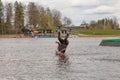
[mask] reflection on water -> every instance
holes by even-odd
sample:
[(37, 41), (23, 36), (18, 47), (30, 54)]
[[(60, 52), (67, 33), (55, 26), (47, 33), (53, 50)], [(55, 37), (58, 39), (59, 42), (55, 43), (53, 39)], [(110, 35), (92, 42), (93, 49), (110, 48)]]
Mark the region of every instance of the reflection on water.
[(57, 44), (54, 42), (58, 39), (54, 38), (49, 38), (51, 39), (45, 38), (41, 38), (37, 39), (31, 38), (19, 38), (21, 39), (13, 38), (8, 38), (10, 39), (5, 38), (1, 38), (0, 41), (0, 80), (120, 80), (120, 51), (119, 47), (107, 47), (99, 46), (99, 44), (103, 38), (90, 38), (85, 37), (87, 38), (74, 38), (69, 39), (70, 44), (69, 45), (66, 52), (69, 58), (67, 62), (65, 63), (60, 62), (55, 54), (55, 51), (57, 47)]

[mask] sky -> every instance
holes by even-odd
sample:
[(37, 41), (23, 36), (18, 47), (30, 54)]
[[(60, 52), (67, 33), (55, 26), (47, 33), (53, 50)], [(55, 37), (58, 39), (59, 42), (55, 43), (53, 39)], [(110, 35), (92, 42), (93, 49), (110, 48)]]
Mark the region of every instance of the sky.
[(87, 21), (85, 22), (91, 23), (89, 22), (93, 20), (97, 21), (98, 19), (109, 18), (116, 17), (118, 20), (120, 24), (120, 0), (2, 0), (2, 2), (12, 2), (19, 1), (24, 3), (35, 2), (37, 4), (41, 5), (45, 7), (49, 7), (51, 9), (56, 9), (60, 11), (63, 17), (65, 16), (70, 18), (72, 20), (72, 24), (75, 25), (79, 26), (83, 21)]

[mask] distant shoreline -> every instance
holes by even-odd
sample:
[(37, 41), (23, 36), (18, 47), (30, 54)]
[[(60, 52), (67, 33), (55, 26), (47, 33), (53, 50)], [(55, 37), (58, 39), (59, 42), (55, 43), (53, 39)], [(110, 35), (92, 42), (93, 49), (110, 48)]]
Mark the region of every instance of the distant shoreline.
[[(119, 35), (89, 35), (83, 34), (80, 34), (76, 35), (70, 35), (70, 38), (83, 37), (120, 37)], [(0, 38), (32, 38), (30, 37), (25, 37), (24, 34), (11, 34), (9, 35), (0, 35)]]
[(0, 38), (24, 38), (24, 34), (13, 34), (7, 35), (9, 34), (5, 35), (0, 35)]
[(82, 34), (78, 34), (78, 37), (120, 37), (120, 35), (90, 35)]

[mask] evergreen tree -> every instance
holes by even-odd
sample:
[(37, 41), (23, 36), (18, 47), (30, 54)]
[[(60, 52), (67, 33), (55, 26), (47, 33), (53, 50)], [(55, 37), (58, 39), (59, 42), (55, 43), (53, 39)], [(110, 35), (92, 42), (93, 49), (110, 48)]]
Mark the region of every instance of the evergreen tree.
[(0, 0), (0, 33), (3, 34), (3, 8), (2, 1)]
[(12, 3), (8, 3), (6, 6), (6, 13), (7, 11), (6, 16), (6, 26), (5, 24), (6, 28), (6, 33), (10, 34), (12, 31), (12, 25), (11, 20), (12, 22), (12, 15), (13, 17), (12, 12)]
[(14, 5), (15, 9), (15, 16), (14, 23), (15, 29), (15, 33), (21, 32), (21, 30), (24, 26), (24, 10), (22, 9), (24, 9), (21, 3), (19, 3), (16, 1)]

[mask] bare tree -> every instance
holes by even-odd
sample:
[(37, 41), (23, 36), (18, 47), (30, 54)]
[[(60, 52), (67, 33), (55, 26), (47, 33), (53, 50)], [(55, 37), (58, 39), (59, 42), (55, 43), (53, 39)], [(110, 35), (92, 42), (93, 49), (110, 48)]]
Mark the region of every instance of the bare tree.
[(72, 22), (70, 18), (66, 17), (63, 18), (64, 24), (65, 25), (70, 25)]
[(32, 2), (30, 2), (28, 6), (28, 12), (29, 20), (29, 24), (35, 26), (40, 22), (39, 13), (39, 11), (36, 4)]
[(95, 29), (96, 27), (96, 21), (92, 20), (90, 23), (90, 28)]
[(113, 23), (112, 28), (114, 29), (118, 29), (119, 27), (119, 23), (116, 17), (113, 17)]
[(54, 21), (54, 26), (57, 26), (62, 24), (61, 21), (61, 15), (60, 11), (54, 9), (52, 12)]

